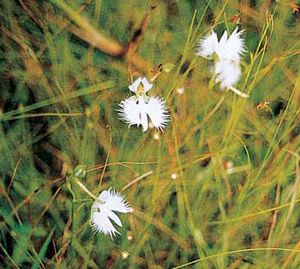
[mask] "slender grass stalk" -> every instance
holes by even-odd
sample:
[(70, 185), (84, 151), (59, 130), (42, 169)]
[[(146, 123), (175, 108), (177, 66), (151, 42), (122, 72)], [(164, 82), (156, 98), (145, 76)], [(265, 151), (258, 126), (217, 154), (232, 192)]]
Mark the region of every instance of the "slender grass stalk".
[(266, 251), (280, 251), (296, 253), (300, 253), (300, 250), (291, 249), (287, 248), (282, 248), (271, 247), (267, 248), (253, 248), (236, 250), (232, 251), (224, 252), (198, 259), (193, 261), (179, 266), (173, 267), (173, 269), (177, 269), (186, 267), (200, 262), (215, 258), (222, 256), (226, 256), (234, 254), (247, 252)]
[(71, 99), (96, 92), (115, 87), (115, 82), (113, 81), (108, 81), (106, 82), (98, 83), (98, 84), (82, 89), (72, 92), (65, 96), (59, 96), (45, 100), (15, 110), (0, 114), (0, 121), (6, 121), (12, 119), (10, 118), (19, 114), (23, 114), (29, 112), (33, 110), (42, 108), (61, 102), (65, 102)]

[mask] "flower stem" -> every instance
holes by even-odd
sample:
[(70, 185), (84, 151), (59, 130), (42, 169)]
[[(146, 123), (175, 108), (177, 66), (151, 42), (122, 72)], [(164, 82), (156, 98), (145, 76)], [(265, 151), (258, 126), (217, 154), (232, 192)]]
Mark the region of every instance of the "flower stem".
[(155, 75), (150, 78), (150, 82), (154, 82), (162, 73), (163, 72), (159, 71), (155, 74), (153, 74)]
[(87, 187), (76, 178), (75, 180), (79, 187), (86, 193), (95, 200), (99, 199), (96, 197), (98, 196), (96, 196), (87, 189)]

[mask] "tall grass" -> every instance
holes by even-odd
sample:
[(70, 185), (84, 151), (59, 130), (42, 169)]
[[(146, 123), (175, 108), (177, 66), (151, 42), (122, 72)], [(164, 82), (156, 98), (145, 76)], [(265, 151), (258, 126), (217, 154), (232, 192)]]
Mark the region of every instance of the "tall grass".
[[(300, 268), (300, 218), (299, 203), (300, 171), (299, 167), (300, 39), (300, 2), (276, 1), (218, 1), (214, 0), (196, 1), (130, 1), (2, 0), (0, 4), (0, 51), (1, 55), (0, 74), (0, 122), (0, 187), (0, 260), (2, 268), (169, 268), (185, 266), (191, 268)], [(251, 96), (247, 100), (228, 92), (222, 92), (216, 87), (209, 89), (210, 67), (205, 59), (195, 57), (197, 41), (213, 29), (220, 34), (225, 30), (232, 31), (238, 25), (243, 30), (247, 52), (243, 58), (243, 76), (237, 87)], [(145, 133), (134, 127), (129, 128), (117, 118), (118, 103), (129, 95), (128, 86), (137, 76), (153, 76), (162, 64), (172, 63), (176, 66), (171, 72), (159, 76), (151, 93), (166, 98), (171, 120), (163, 134), (152, 129)], [(91, 204), (84, 193), (79, 194), (78, 201), (74, 201), (65, 183), (67, 175), (78, 165), (86, 165), (87, 173), (84, 183), (96, 196), (101, 190), (112, 187), (124, 194), (134, 209), (134, 214), (122, 216), (122, 235), (112, 240), (107, 236), (93, 233), (89, 222)]]

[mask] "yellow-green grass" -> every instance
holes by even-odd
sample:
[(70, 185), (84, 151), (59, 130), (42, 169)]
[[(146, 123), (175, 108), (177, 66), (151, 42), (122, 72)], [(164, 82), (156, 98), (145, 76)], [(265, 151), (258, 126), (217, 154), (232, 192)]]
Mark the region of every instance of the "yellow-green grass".
[[(300, 172), (299, 168), (300, 32), (300, 1), (218, 1), (214, 0), (196, 1), (106, 1), (102, 0), (76, 1), (57, 0), (39, 1), (10, 0), (0, 2), (0, 110), (0, 229), (0, 263), (3, 268), (251, 268), (300, 268)], [(243, 74), (237, 88), (251, 97), (242, 98), (230, 92), (222, 92), (217, 85), (210, 87), (210, 65), (207, 60), (195, 56), (198, 41), (213, 29), (220, 35), (224, 30), (233, 31), (237, 25), (245, 31), (243, 35), (247, 51), (242, 58)], [(130, 95), (128, 85), (139, 76), (153, 77), (159, 71), (159, 64), (175, 64), (173, 71), (159, 75), (150, 93), (165, 98), (171, 117), (164, 133), (151, 129), (144, 133), (141, 128), (130, 127), (118, 119), (118, 103)], [(95, 195), (110, 187), (123, 193), (135, 212), (121, 216), (123, 226), (114, 240), (102, 234), (96, 234), (90, 227), (90, 209), (92, 200), (83, 192), (78, 192), (75, 202), (66, 185), (66, 178), (77, 165), (85, 165), (88, 172), (82, 183)], [(184, 93), (176, 90), (183, 87)]]

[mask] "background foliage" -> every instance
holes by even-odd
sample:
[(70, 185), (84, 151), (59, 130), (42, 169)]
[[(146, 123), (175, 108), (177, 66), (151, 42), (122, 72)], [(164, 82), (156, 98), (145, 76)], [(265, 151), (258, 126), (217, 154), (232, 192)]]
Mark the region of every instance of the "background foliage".
[[(0, 0), (0, 74), (0, 121), (0, 204), (0, 262), (4, 268), (169, 268), (204, 258), (189, 268), (300, 268), (300, 262), (299, 159), (299, 123), (300, 79), (299, 60), (300, 44), (299, 1), (230, 0), (224, 1), (177, 1), (173, 0), (133, 1), (81, 0), (68, 1)], [(209, 65), (205, 59), (195, 58), (196, 42), (213, 28), (220, 34), (226, 29), (232, 31), (237, 25), (246, 31), (243, 35), (248, 52), (243, 59), (243, 76), (237, 88), (251, 95), (247, 100), (215, 89), (208, 90)], [(72, 198), (64, 183), (66, 173), (79, 164), (89, 167), (84, 184), (96, 195), (103, 189), (111, 187), (123, 192), (135, 210), (133, 214), (122, 216), (123, 223), (122, 234), (113, 240), (106, 236), (94, 233), (89, 224), (90, 202), (75, 204), (73, 223), (71, 216)], [(129, 95), (128, 86), (133, 78), (144, 75), (150, 78), (157, 71), (159, 64), (175, 63), (173, 71), (160, 76), (151, 92), (166, 98), (172, 119), (164, 134), (151, 130), (146, 133), (135, 127), (128, 128), (117, 116), (118, 103)], [(184, 88), (183, 95), (177, 88)]]

